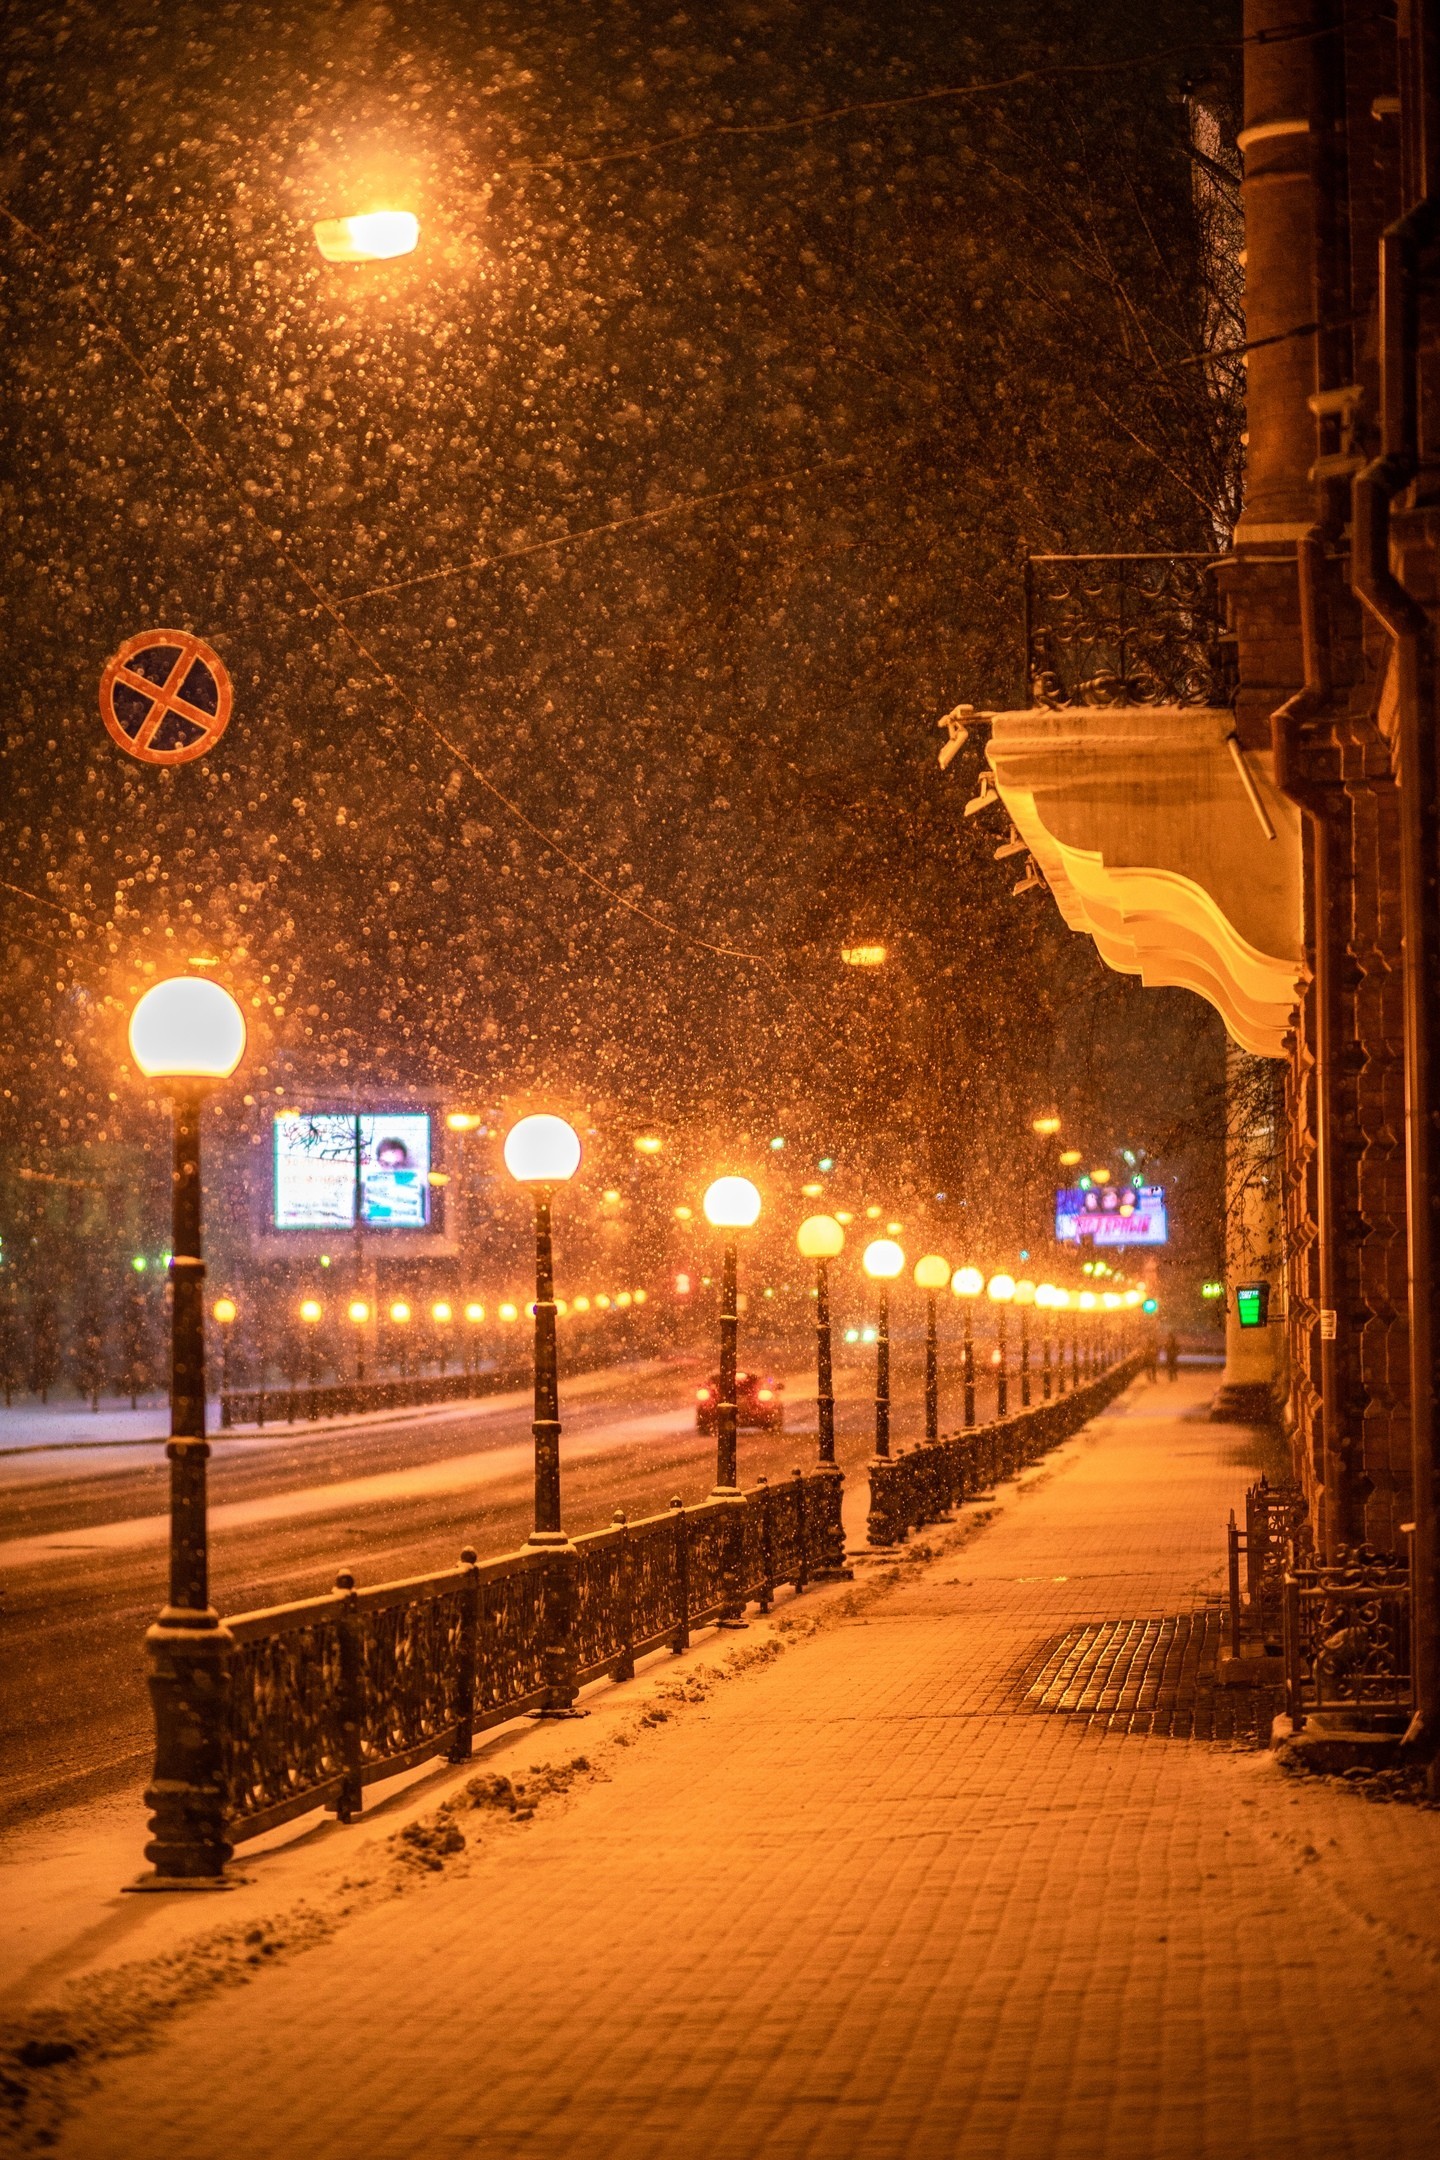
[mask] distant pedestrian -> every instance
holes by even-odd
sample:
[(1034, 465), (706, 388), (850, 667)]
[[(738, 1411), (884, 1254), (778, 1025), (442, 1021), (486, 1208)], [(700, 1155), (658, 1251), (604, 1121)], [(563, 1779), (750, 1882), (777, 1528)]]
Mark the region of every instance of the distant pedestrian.
[(1144, 1369), (1150, 1384), (1158, 1384), (1158, 1343), (1155, 1334), (1152, 1330), (1147, 1336), (1144, 1353)]
[(1171, 1383), (1177, 1380), (1180, 1352), (1180, 1348), (1177, 1335), (1172, 1331), (1167, 1337), (1164, 1348), (1164, 1355), (1168, 1378)]

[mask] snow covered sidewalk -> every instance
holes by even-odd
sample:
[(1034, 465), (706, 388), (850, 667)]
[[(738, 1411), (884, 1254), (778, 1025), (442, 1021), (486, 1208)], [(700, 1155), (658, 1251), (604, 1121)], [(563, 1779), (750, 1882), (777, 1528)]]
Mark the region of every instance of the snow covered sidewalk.
[(1040, 1707), (1034, 1680), (1092, 1625), (1202, 1615), (1220, 1587), (1224, 1515), (1249, 1480), (1243, 1434), (1202, 1420), (1203, 1381), (1133, 1391), (1022, 1482), (990, 1519), (934, 1534), (928, 1558), (863, 1569), (855, 1585), (778, 1606), (771, 1620), (589, 1697), (590, 1719), (510, 1734), (368, 1825), (312, 1833), (307, 1847), (243, 1858), (249, 1885), (225, 1899), (112, 1899), (106, 1915), (29, 1989), (31, 2118), (68, 2156), (191, 2151), (212, 2160), (394, 2160), (413, 2155), (651, 2156), (1079, 2160), (1428, 2155), (1433, 2150), (1440, 1973), (1440, 1814), (1371, 1804), (1341, 1786), (1288, 1781), (1266, 1755)]

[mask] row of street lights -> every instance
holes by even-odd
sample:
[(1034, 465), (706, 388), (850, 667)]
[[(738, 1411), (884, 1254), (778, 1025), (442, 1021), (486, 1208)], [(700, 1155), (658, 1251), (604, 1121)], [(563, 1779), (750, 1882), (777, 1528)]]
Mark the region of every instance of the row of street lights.
[[(208, 1758), (219, 1723), (192, 1713), (195, 1701), (221, 1685), (226, 1639), (210, 1601), (208, 1577), (206, 1408), (199, 1114), (206, 1094), (235, 1071), (245, 1050), (246, 1030), (240, 1007), (223, 987), (207, 978), (177, 977), (153, 985), (133, 1009), (128, 1035), (139, 1071), (168, 1089), (173, 1111), (171, 1431), (166, 1452), (171, 1466), (169, 1599), (149, 1633), (158, 1737), (149, 1848), (157, 1886), (196, 1881), (187, 1795), (218, 1780), (222, 1766)], [(505, 1168), (533, 1197), (535, 1254), (534, 1343), (534, 1518), (528, 1545), (551, 1548), (569, 1542), (562, 1527), (557, 1347), (551, 1215), (553, 1193), (572, 1179), (581, 1164), (581, 1139), (565, 1119), (544, 1112), (520, 1119), (503, 1141)], [(938, 1435), (937, 1299), (947, 1280), (965, 1310), (964, 1372), (966, 1424), (974, 1420), (973, 1302), (984, 1291), (1000, 1310), (1000, 1413), (1007, 1409), (1004, 1327), (1006, 1306), (1091, 1310), (1131, 1302), (1135, 1294), (1078, 1294), (950, 1266), (934, 1253), (917, 1262), (913, 1277), (927, 1295), (926, 1432)], [(761, 1216), (761, 1192), (744, 1176), (726, 1175), (709, 1185), (702, 1202), (706, 1220), (723, 1235), (715, 1498), (738, 1499), (736, 1375), (738, 1236)], [(818, 1449), (821, 1465), (835, 1465), (828, 1265), (844, 1249), (845, 1229), (833, 1216), (817, 1215), (800, 1224), (798, 1250), (816, 1264)], [(887, 1236), (867, 1245), (862, 1264), (880, 1291), (876, 1378), (876, 1453), (889, 1454), (889, 1286), (904, 1270), (907, 1255)], [(1028, 1402), (1028, 1329), (1022, 1331), (1022, 1386)]]

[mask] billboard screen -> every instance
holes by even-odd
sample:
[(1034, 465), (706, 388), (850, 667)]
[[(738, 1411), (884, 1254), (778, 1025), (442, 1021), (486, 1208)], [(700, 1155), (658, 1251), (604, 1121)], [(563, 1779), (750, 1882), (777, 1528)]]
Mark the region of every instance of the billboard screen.
[(1086, 1188), (1078, 1187), (1062, 1189), (1056, 1193), (1055, 1236), (1061, 1242), (1091, 1241), (1096, 1245), (1159, 1245), (1169, 1242), (1164, 1188), (1159, 1186)]
[(358, 1183), (361, 1220), (365, 1227), (423, 1229), (430, 1227), (430, 1116), (424, 1112), (363, 1113), (321, 1111), (275, 1114), (273, 1223), (277, 1229), (332, 1230), (354, 1228)]

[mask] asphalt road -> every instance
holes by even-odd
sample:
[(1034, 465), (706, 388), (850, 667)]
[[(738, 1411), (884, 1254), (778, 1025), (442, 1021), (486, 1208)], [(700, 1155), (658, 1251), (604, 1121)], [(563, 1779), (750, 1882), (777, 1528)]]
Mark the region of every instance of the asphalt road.
[[(42, 1480), (0, 1471), (0, 1828), (146, 1777), (151, 1733), (142, 1638), (165, 1593), (166, 1463), (159, 1443), (138, 1462), (127, 1448), (124, 1467), (77, 1477), (62, 1457)], [(219, 1442), (210, 1473), (212, 1598), (222, 1613), (236, 1613), (327, 1590), (342, 1565), (368, 1585), (451, 1564), (467, 1542), (486, 1555), (516, 1548), (530, 1528), (532, 1497), (528, 1399), (513, 1396), (466, 1406), (459, 1416)], [(673, 1494), (697, 1501), (713, 1484), (714, 1445), (694, 1430), (694, 1389), (701, 1365), (676, 1359), (671, 1364), (583, 1375), (562, 1386), (565, 1521), (572, 1534), (602, 1526), (619, 1506), (637, 1517), (662, 1510)], [(796, 1372), (786, 1432), (740, 1434), (741, 1483), (814, 1461), (814, 1406)], [(868, 1360), (837, 1371), (837, 1454), (850, 1474), (870, 1453)], [(897, 1371), (897, 1439), (919, 1434), (917, 1374)]]

